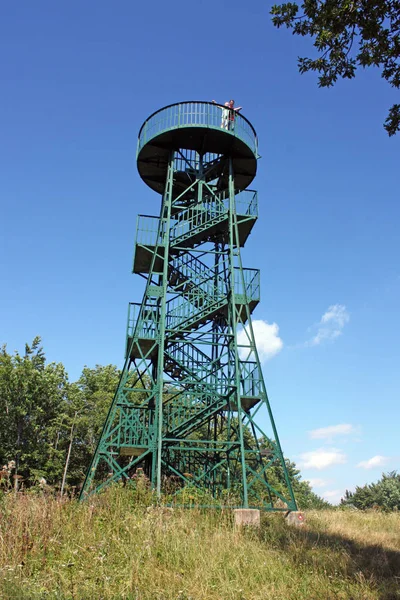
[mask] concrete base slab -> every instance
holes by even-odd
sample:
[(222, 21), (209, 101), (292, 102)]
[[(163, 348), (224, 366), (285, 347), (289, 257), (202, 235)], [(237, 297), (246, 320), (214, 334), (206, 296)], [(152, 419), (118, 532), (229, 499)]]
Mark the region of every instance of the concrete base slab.
[(260, 527), (260, 510), (256, 509), (234, 509), (233, 514), (234, 512), (234, 522), (237, 527), (244, 526)]
[(305, 517), (303, 513), (299, 511), (291, 511), (286, 514), (286, 521), (289, 525), (298, 526), (303, 526), (305, 522)]

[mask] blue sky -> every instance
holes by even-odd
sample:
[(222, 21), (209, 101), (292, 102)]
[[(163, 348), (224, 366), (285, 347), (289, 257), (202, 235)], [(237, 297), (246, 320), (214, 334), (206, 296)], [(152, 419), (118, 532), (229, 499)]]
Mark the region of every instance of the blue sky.
[(388, 109), (398, 98), (376, 71), (362, 71), (354, 82), (339, 82), (332, 90), (318, 90), (315, 76), (297, 74), (297, 55), (307, 55), (311, 43), (272, 26), (268, 14), (270, 3), (257, 0), (247, 2), (182, 1), (142, 3), (123, 0), (113, 3), (103, 0), (58, 2), (22, 0), (0, 6), (0, 288), (0, 341), (22, 352), (25, 342), (40, 334), (49, 360), (64, 362), (72, 380), (77, 379), (84, 365), (113, 363), (122, 366), (127, 302), (141, 300), (141, 279), (130, 274), (137, 213), (158, 213), (159, 198), (141, 182), (135, 167), (136, 138), (141, 124), (150, 113), (169, 103), (192, 99), (225, 101), (233, 97), (258, 130), (261, 158), (254, 186), (259, 192), (259, 220), (243, 252), (245, 266), (261, 268), (262, 300), (253, 317), (263, 323), (264, 373), (285, 454), (302, 466), (303, 477), (313, 480), (316, 491), (335, 501), (345, 489), (377, 479), (383, 470), (399, 469), (399, 324), (400, 278), (398, 228), (400, 214), (398, 186), (400, 137), (389, 139), (382, 126)]

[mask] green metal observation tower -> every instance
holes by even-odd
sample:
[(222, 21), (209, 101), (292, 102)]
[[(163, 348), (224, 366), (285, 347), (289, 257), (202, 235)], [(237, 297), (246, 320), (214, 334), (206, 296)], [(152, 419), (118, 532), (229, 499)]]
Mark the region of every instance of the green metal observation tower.
[(147, 118), (139, 133), (137, 163), (140, 176), (149, 187), (160, 195), (161, 207), (159, 216), (139, 215), (132, 271), (146, 280), (142, 302), (129, 304), (125, 361), (121, 378), (83, 487), (81, 498), (121, 479), (129, 480), (140, 472), (147, 476), (159, 497), (163, 494), (175, 505), (187, 505), (188, 489), (196, 492), (188, 498), (204, 498), (204, 506), (230, 505), (268, 510), (297, 510), (296, 503), (268, 399), (252, 327), (252, 314), (260, 299), (260, 270), (242, 267), (240, 252), (257, 221), (258, 211), (257, 192), (249, 188), (256, 174), (258, 154), (256, 133), (250, 122), (238, 113), (227, 118), (225, 107), (209, 102), (194, 101), (169, 105)]

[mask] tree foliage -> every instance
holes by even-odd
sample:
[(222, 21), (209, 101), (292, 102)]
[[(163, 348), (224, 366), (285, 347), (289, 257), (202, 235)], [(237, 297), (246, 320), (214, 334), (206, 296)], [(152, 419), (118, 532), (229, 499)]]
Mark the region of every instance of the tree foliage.
[[(273, 24), (277, 27), (285, 26), (298, 35), (311, 37), (319, 54), (317, 58), (299, 58), (298, 65), (300, 73), (316, 70), (319, 74), (319, 87), (330, 87), (340, 78), (349, 79), (354, 78), (358, 67), (367, 67), (374, 66), (380, 68), (382, 77), (395, 89), (400, 89), (400, 0), (304, 0), (299, 15), (299, 4), (291, 2), (273, 6), (271, 12)], [(400, 130), (400, 104), (394, 104), (390, 109), (384, 126), (390, 137)]]
[[(31, 345), (26, 345), (24, 354), (9, 354), (5, 345), (0, 349), (0, 409), (2, 416), (0, 423), (0, 465), (16, 464), (12, 472), (22, 476), (27, 487), (43, 476), (50, 485), (60, 488), (64, 473), (67, 486), (79, 486), (83, 480), (98, 441), (121, 374), (115, 365), (97, 366), (93, 369), (85, 366), (78, 381), (70, 384), (64, 366), (60, 363), (47, 363), (40, 338), (36, 336)], [(322, 508), (330, 505), (313, 493), (307, 481), (302, 481), (301, 474), (294, 463), (287, 461), (287, 467), (297, 500), (301, 508)], [(286, 483), (282, 466), (277, 464), (268, 470), (268, 481), (275, 489), (284, 494)], [(255, 448), (255, 440), (249, 428), (245, 427), (243, 433), (246, 448)], [(206, 439), (209, 434), (206, 425), (193, 434), (196, 439)], [(262, 449), (269, 449), (269, 440), (261, 439), (257, 441)], [(237, 468), (239, 480), (241, 467), (238, 460), (232, 467), (233, 478)], [(142, 388), (143, 383), (133, 375), (132, 384)], [(170, 386), (165, 397), (174, 395), (176, 391)], [(140, 393), (135, 393), (132, 402), (143, 399)], [(233, 418), (234, 429), (238, 429), (238, 419)], [(255, 484), (253, 491), (258, 492)]]
[(378, 482), (360, 487), (357, 486), (355, 492), (346, 491), (345, 497), (342, 501), (342, 505), (352, 505), (359, 509), (380, 508), (387, 511), (400, 510), (400, 475), (395, 471), (382, 474), (382, 478)]
[(10, 354), (5, 345), (0, 350), (0, 466), (13, 464), (12, 474), (20, 475), (27, 486), (44, 477), (48, 483), (58, 486), (61, 482), (70, 443), (71, 453), (67, 481), (71, 486), (80, 484), (87, 469), (118, 382), (120, 373), (114, 365), (97, 366), (93, 369), (85, 367), (79, 380), (70, 384), (64, 366), (60, 363), (47, 363), (40, 338), (36, 337), (30, 345), (26, 343), (24, 355), (17, 352)]
[(9, 354), (5, 345), (0, 350), (0, 412), (2, 416), (0, 430), (0, 461), (2, 465), (14, 460), (16, 474), (31, 480), (46, 475), (52, 479), (59, 477), (62, 471), (63, 455), (62, 447), (63, 429), (63, 418), (67, 408), (67, 393), (68, 385), (66, 371), (61, 363), (46, 364), (46, 359), (40, 344), (40, 338), (36, 336), (31, 345), (26, 344), (23, 356), (17, 352), (13, 355)]
[(115, 365), (102, 366), (97, 364), (94, 369), (85, 366), (78, 381), (72, 384), (69, 391), (69, 429), (72, 434), (72, 449), (67, 481), (72, 485), (79, 485), (84, 478), (97, 444), (109, 408), (116, 390), (120, 376), (120, 372)]

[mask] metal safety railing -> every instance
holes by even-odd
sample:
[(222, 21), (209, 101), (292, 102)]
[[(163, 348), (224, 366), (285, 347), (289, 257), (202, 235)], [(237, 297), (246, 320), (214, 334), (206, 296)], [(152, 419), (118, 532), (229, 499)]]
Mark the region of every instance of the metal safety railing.
[(132, 447), (148, 446), (150, 441), (151, 417), (147, 407), (130, 407), (130, 409), (126, 409), (120, 413), (120, 428), (118, 432), (118, 446), (123, 447), (125, 446)]
[(206, 386), (198, 385), (189, 390), (185, 390), (173, 403), (165, 403), (163, 407), (163, 423), (166, 430), (172, 435), (188, 433), (188, 430), (195, 429), (203, 423), (205, 418), (220, 410), (225, 406), (227, 401), (225, 396), (226, 388), (217, 381), (212, 390)]
[(158, 332), (159, 310), (158, 306), (149, 302), (143, 306), (139, 303), (130, 302), (128, 307), (127, 334), (127, 338), (130, 338), (135, 334), (135, 338), (156, 340)]
[[(229, 212), (229, 198), (225, 198), (225, 194), (215, 194), (211, 197), (205, 198), (203, 202), (181, 210), (171, 221), (170, 232), (170, 239), (171, 243), (175, 243), (186, 237), (191, 237), (198, 229), (205, 229), (220, 220), (228, 218)], [(136, 244), (152, 246), (163, 245), (163, 232), (159, 230), (159, 217), (146, 215), (138, 215), (137, 222)], [(252, 190), (244, 190), (235, 196), (235, 208), (237, 216), (242, 217), (252, 217), (257, 218), (258, 214), (258, 195), (256, 191)]]
[(223, 129), (227, 133), (241, 140), (258, 156), (258, 145), (256, 132), (250, 122), (242, 115), (234, 111), (230, 111), (226, 106), (204, 101), (188, 101), (169, 105), (153, 113), (144, 123), (140, 129), (138, 143), (138, 152), (153, 138), (169, 130), (192, 127), (202, 127), (219, 130)]
[[(260, 301), (260, 269), (243, 268), (242, 271), (238, 268), (234, 268), (234, 285), (235, 293), (239, 295), (246, 295), (248, 301)], [(242, 286), (244, 281), (244, 287)]]
[(207, 295), (215, 289), (215, 287), (226, 289), (225, 281), (221, 276), (219, 271), (223, 271), (227, 258), (225, 257), (224, 261), (220, 263), (218, 271), (214, 267), (209, 267), (192, 254), (188, 253), (178, 258), (174, 258), (170, 264), (169, 273), (169, 285), (174, 290), (192, 301), (197, 299), (203, 302), (207, 300)]
[[(212, 277), (195, 287), (198, 296), (193, 291), (194, 297), (189, 300), (178, 295), (166, 302), (166, 326), (168, 330), (178, 330), (182, 328), (190, 328), (194, 327), (208, 316), (209, 312), (224, 306), (228, 303), (229, 287), (229, 282), (222, 279)], [(129, 303), (127, 334), (128, 339), (134, 335), (136, 339), (157, 339), (159, 323), (159, 307), (149, 299), (142, 308), (139, 303)], [(234, 289), (240, 303), (245, 302), (258, 302), (260, 298), (260, 271), (256, 269), (241, 269), (234, 267)]]
[(146, 246), (150, 246), (163, 245), (163, 232), (159, 230), (159, 225), (160, 221), (159, 217), (147, 215), (138, 215), (137, 218), (136, 239), (135, 243)]
[(258, 217), (258, 195), (257, 191), (251, 190), (244, 190), (235, 195), (235, 206), (236, 214), (242, 216), (247, 216)]
[(253, 361), (239, 361), (240, 375), (240, 393), (242, 397), (254, 397), (259, 398), (263, 393), (263, 382), (262, 375), (257, 363)]

